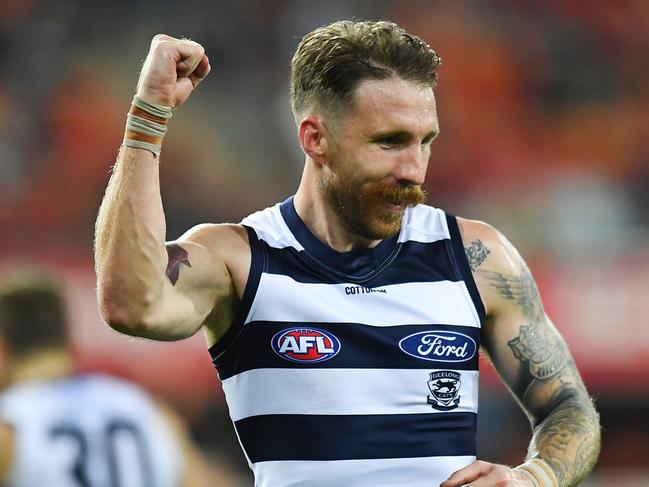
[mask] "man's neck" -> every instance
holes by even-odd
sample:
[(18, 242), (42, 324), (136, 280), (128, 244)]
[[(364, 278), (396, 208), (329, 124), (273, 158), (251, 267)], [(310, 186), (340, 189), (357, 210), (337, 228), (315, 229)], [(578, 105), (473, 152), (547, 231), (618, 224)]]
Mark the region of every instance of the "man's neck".
[(67, 351), (57, 350), (45, 351), (36, 353), (22, 359), (18, 359), (14, 365), (10, 378), (11, 383), (16, 384), (26, 382), (37, 381), (54, 380), (63, 378), (67, 376), (71, 373), (73, 368), (71, 359)]
[(324, 200), (321, 194), (318, 190), (315, 176), (309, 168), (307, 163), (300, 184), (294, 198), (295, 209), (300, 218), (313, 234), (322, 242), (339, 252), (346, 252), (352, 250), (366, 248), (372, 248), (379, 244), (382, 240), (369, 240), (346, 230), (338, 215)]

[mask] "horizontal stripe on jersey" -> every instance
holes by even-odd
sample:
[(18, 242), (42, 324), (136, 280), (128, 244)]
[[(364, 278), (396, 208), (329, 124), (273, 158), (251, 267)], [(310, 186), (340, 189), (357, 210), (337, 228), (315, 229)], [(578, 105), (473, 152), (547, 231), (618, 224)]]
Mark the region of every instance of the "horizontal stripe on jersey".
[[(461, 276), (455, 275), (446, 255), (448, 251), (444, 241), (430, 243), (410, 242), (399, 243), (389, 257), (388, 265), (383, 265), (375, 275), (360, 277), (339, 273), (334, 270), (312, 262), (305, 253), (301, 253), (293, 248), (284, 248), (280, 249), (269, 246), (267, 250), (270, 256), (267, 269), (268, 274), (280, 274), (288, 276), (299, 282), (306, 283), (322, 283), (326, 284), (349, 283), (361, 284), (372, 287), (411, 282), (420, 282), (450, 280), (459, 281)], [(421, 261), (430, 261), (430, 265), (422, 266)], [(301, 255), (301, 259), (296, 260), (296, 255)]]
[(358, 287), (352, 283), (340, 284), (307, 284), (297, 282), (287, 276), (263, 273), (261, 277), (256, 297), (252, 305), (247, 321), (275, 321), (298, 322), (308, 321), (329, 322), (351, 322), (373, 324), (377, 326), (392, 326), (406, 323), (419, 324), (440, 323), (480, 327), (480, 321), (478, 316), (470, 305), (471, 298), (464, 282), (440, 281), (403, 283), (370, 288)]
[[(257, 369), (238, 374), (222, 382), (224, 391), (230, 399), (228, 403), (231, 419), (235, 421), (252, 416), (272, 414), (276, 411), (282, 411), (286, 414), (321, 414), (343, 415), (366, 414), (446, 414), (442, 411), (434, 409), (427, 401), (431, 393), (427, 384), (434, 369), (409, 370), (405, 369), (345, 369), (331, 368), (323, 370), (294, 368), (290, 369)], [(477, 413), (478, 371), (462, 371), (458, 393), (459, 405), (452, 411), (459, 412)], [(400, 394), (393, 394), (398, 390)]]
[(348, 487), (423, 487), (437, 486), (449, 477), (449, 472), (454, 472), (470, 464), (475, 460), (475, 456), (463, 456), (445, 457), (432, 457), (406, 458), (392, 459), (388, 458), (376, 459), (329, 461), (273, 461), (256, 463), (253, 467), (256, 479), (263, 479), (256, 483), (256, 487), (275, 487), (279, 485), (283, 487)]
[[(232, 376), (249, 370), (263, 368), (273, 368), (304, 369), (305, 367), (322, 369), (327, 368), (337, 368), (354, 369), (365, 368), (388, 369), (422, 369), (429, 370), (445, 368), (451, 368), (459, 370), (478, 370), (479, 328), (444, 325), (407, 325), (378, 327), (354, 323), (299, 323), (256, 322), (245, 325), (236, 343), (220, 358), (219, 373), (221, 380), (225, 381)], [(327, 360), (310, 364), (290, 361), (276, 354), (272, 347), (272, 340), (278, 332), (293, 329), (313, 328), (329, 332), (340, 341), (340, 350), (336, 355)], [(461, 361), (433, 360), (431, 355), (424, 355), (425, 359), (409, 355), (398, 346), (401, 340), (416, 333), (447, 331), (463, 335), (470, 338), (475, 344), (475, 351), (470, 359)]]
[(235, 422), (238, 434), (252, 463), (277, 460), (327, 460), (446, 456), (466, 456), (475, 455), (475, 435), (476, 415), (472, 413), (448, 413), (443, 415), (425, 414), (395, 415), (265, 415), (249, 417)]

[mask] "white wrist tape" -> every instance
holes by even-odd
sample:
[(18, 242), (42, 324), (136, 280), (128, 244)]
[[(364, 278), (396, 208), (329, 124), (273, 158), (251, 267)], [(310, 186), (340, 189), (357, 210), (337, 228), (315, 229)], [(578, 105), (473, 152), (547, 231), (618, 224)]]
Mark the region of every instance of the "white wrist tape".
[(534, 458), (514, 468), (530, 479), (535, 487), (559, 487), (558, 481), (555, 474), (549, 464), (543, 460), (538, 458)]

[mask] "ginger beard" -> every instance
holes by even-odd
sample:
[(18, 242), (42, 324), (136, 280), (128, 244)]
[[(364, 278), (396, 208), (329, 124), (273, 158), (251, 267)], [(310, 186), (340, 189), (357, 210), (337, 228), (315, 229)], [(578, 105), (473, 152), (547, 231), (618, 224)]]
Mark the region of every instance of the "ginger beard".
[(426, 194), (419, 185), (376, 181), (361, 182), (357, 180), (351, 172), (344, 169), (343, 165), (338, 165), (334, 168), (326, 166), (319, 185), (326, 202), (336, 214), (347, 231), (370, 240), (379, 240), (391, 237), (399, 232), (405, 208), (427, 202)]

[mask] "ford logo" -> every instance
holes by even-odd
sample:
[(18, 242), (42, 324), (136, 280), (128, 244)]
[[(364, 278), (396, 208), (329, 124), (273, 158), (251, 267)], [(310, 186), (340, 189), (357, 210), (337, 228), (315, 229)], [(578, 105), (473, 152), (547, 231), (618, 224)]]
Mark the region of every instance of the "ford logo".
[(330, 333), (319, 329), (297, 327), (280, 331), (273, 336), (271, 343), (272, 348), (274, 352), (284, 359), (295, 362), (308, 363), (322, 362), (330, 359), (340, 351), (341, 345), (337, 337)]
[(446, 362), (461, 362), (469, 360), (475, 356), (477, 349), (476, 342), (470, 337), (461, 333), (450, 331), (432, 330), (412, 334), (400, 340), (399, 347), (402, 351), (409, 355), (422, 360)]

